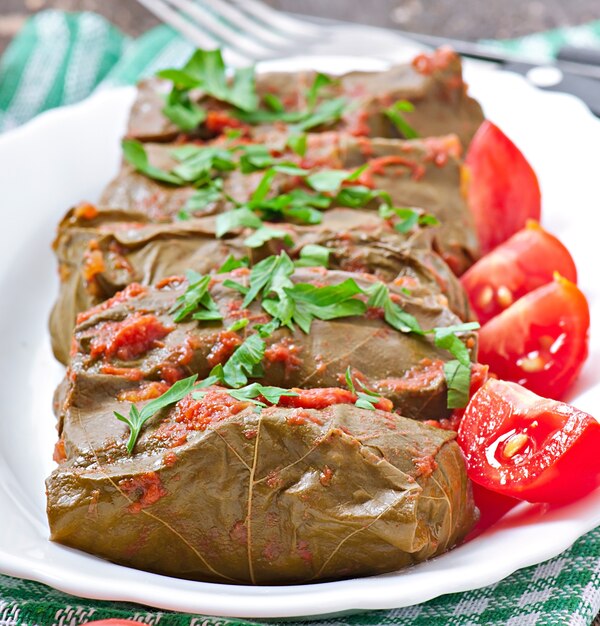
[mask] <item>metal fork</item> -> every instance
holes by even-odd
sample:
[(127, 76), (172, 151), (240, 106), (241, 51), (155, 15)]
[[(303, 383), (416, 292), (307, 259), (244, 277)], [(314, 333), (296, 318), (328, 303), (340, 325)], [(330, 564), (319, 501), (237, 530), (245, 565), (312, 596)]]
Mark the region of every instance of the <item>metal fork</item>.
[(274, 58), (299, 52), (305, 53), (311, 44), (323, 40), (327, 35), (328, 27), (291, 17), (277, 11), (257, 0), (202, 0), (198, 2), (191, 0), (137, 0), (161, 20), (171, 26), (198, 47), (208, 49), (220, 47), (228, 53), (230, 61), (236, 65), (246, 65), (257, 61)]

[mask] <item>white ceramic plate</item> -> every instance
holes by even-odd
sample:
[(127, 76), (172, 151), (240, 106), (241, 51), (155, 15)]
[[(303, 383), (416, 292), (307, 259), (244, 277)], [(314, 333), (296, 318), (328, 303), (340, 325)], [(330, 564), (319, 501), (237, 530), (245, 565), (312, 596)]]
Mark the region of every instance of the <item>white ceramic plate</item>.
[[(52, 358), (46, 325), (50, 307), (57, 292), (56, 265), (49, 248), (56, 225), (66, 208), (84, 199), (94, 200), (118, 168), (120, 155), (119, 142), (135, 91), (127, 88), (101, 93), (80, 105), (44, 114), (28, 125), (0, 138), (0, 278), (2, 343), (0, 353), (0, 572), (36, 580), (73, 594), (91, 598), (131, 601), (168, 609), (224, 616), (257, 617), (321, 616), (350, 611), (408, 606), (443, 594), (477, 588), (497, 581), (515, 570), (548, 559), (570, 546), (577, 538), (600, 523), (600, 492), (569, 507), (553, 510), (523, 504), (485, 534), (443, 556), (405, 571), (377, 577), (302, 586), (245, 587), (184, 581), (125, 568), (49, 542), (45, 513), (44, 479), (52, 470), (52, 448), (56, 437), (51, 406), (53, 390), (64, 372)], [(487, 114), (517, 142), (538, 172), (544, 195), (544, 224), (572, 250), (581, 274), (580, 284), (590, 300), (593, 328), (600, 328), (600, 285), (595, 274), (598, 262), (597, 219), (600, 194), (600, 124), (579, 101), (571, 97), (537, 91), (516, 75), (473, 68), (467, 75), (474, 95), (483, 103)], [(600, 413), (600, 341), (592, 334), (591, 354), (571, 401), (589, 413)], [(350, 60), (335, 58), (337, 70), (352, 69)], [(326, 60), (321, 59), (316, 67), (327, 68)]]

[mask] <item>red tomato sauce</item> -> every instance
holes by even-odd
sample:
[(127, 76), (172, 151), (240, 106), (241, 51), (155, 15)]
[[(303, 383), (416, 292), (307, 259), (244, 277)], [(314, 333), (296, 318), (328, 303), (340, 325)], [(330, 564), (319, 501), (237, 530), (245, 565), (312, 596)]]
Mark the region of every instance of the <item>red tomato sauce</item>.
[(149, 472), (139, 476), (119, 481), (119, 486), (126, 496), (133, 501), (127, 508), (130, 513), (137, 514), (143, 509), (149, 507), (157, 502), (168, 493), (164, 487), (160, 478), (156, 472)]
[(300, 366), (302, 360), (297, 356), (301, 349), (289, 339), (285, 338), (280, 341), (267, 347), (265, 351), (265, 359), (270, 363), (282, 363), (285, 367), (286, 374)]
[(86, 321), (94, 315), (111, 308), (117, 304), (122, 303), (139, 296), (147, 294), (147, 289), (138, 283), (131, 283), (126, 288), (100, 304), (81, 313), (77, 317), (77, 324), (80, 324)]
[(427, 388), (439, 380), (444, 378), (443, 367), (444, 363), (440, 360), (422, 359), (419, 364), (406, 372), (402, 377), (383, 379), (377, 382), (375, 386), (376, 390), (383, 389), (388, 389), (399, 392), (406, 391), (419, 391), (420, 389)]
[[(290, 391), (296, 392), (297, 396), (281, 396), (278, 406), (293, 408), (316, 409), (322, 409), (337, 404), (353, 404), (357, 401), (357, 396), (347, 389), (331, 387), (332, 388), (324, 388), (302, 389), (294, 388)], [(386, 398), (380, 398), (378, 402), (373, 404), (376, 408), (385, 411), (390, 411), (394, 408), (392, 402)]]
[(373, 189), (376, 185), (374, 179), (374, 175), (385, 175), (385, 169), (390, 166), (401, 166), (410, 169), (413, 180), (419, 180), (425, 174), (425, 168), (420, 164), (398, 155), (387, 155), (372, 159), (368, 162), (368, 166), (359, 177), (357, 183)]
[(238, 334), (233, 331), (225, 330), (218, 333), (217, 340), (212, 347), (210, 352), (207, 357), (208, 364), (212, 367), (226, 362), (231, 356), (235, 350), (242, 342), (242, 340)]
[(190, 394), (177, 403), (175, 411), (175, 421), (186, 425), (189, 430), (204, 430), (209, 426), (237, 414), (249, 406), (249, 403), (237, 400), (224, 391), (216, 389), (208, 389), (202, 399), (196, 401)]
[(443, 46), (428, 54), (423, 53), (418, 55), (413, 59), (412, 64), (413, 68), (419, 73), (426, 76), (430, 75), (436, 71), (445, 69), (457, 58), (457, 54), (448, 46)]
[(119, 322), (107, 322), (100, 325), (90, 344), (90, 357), (95, 358), (103, 357), (108, 359), (114, 356), (121, 360), (128, 361), (138, 357), (157, 345), (158, 342), (174, 329), (166, 326), (153, 315), (146, 315), (134, 314)]

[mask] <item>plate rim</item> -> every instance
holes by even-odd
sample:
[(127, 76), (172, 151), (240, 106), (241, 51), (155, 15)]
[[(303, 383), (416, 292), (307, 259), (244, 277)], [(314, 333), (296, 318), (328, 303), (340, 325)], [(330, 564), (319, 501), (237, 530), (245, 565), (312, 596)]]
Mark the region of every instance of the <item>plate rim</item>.
[[(561, 534), (562, 541), (555, 541), (550, 548), (542, 546), (534, 553), (528, 553), (526, 557), (508, 559), (504, 566), (485, 571), (487, 575), (458, 578), (443, 591), (422, 587), (421, 593), (408, 601), (393, 600), (388, 588), (375, 594), (377, 582), (407, 572), (414, 572), (419, 566), (386, 575), (361, 578), (369, 592), (349, 607), (346, 588), (356, 584), (357, 579), (305, 585), (253, 587), (189, 581), (143, 572), (144, 577), (151, 577), (151, 584), (143, 583), (141, 593), (119, 590), (119, 579), (109, 580), (108, 584), (92, 589), (82, 578), (64, 578), (64, 567), (48, 561), (33, 562), (8, 552), (0, 546), (0, 572), (47, 584), (61, 591), (81, 597), (100, 600), (139, 602), (154, 607), (193, 613), (210, 610), (211, 614), (220, 617), (255, 617), (260, 618), (323, 617), (350, 612), (398, 608), (422, 603), (442, 595), (480, 588), (501, 580), (519, 569), (542, 562), (559, 554), (600, 523), (600, 510), (597, 518), (591, 519), (584, 525), (581, 520), (567, 518)], [(103, 90), (76, 104), (47, 111), (23, 126), (10, 131), (0, 138), (0, 150), (14, 141), (25, 141), (31, 134), (41, 133), (74, 115), (86, 115), (88, 111), (106, 101), (132, 98), (136, 87), (126, 86)], [(248, 594), (227, 593), (226, 597), (216, 593), (217, 602), (214, 606), (208, 601), (214, 588), (231, 590), (250, 589), (261, 602), (268, 596), (270, 605), (259, 610), (219, 608), (219, 599), (229, 605), (249, 600)], [(568, 99), (576, 102), (582, 113), (586, 112), (595, 123), (600, 124), (579, 99), (572, 95), (542, 92), (530, 85), (520, 75), (501, 71), (505, 75), (510, 75), (533, 91), (543, 93), (545, 97)], [(192, 585), (203, 589), (195, 589), (191, 599), (189, 590), (169, 587), (164, 581), (180, 581), (184, 588)], [(317, 590), (312, 608), (306, 606), (306, 590)], [(53, 544), (58, 549), (67, 551), (92, 559), (97, 558), (78, 551)], [(9, 488), (0, 484), (0, 489), (14, 502), (14, 497)], [(205, 609), (198, 608), (198, 595), (206, 598)], [(139, 574), (139, 570), (111, 564), (114, 567)], [(598, 498), (598, 491), (573, 507), (583, 504), (590, 498)], [(442, 556), (428, 562), (438, 561)]]

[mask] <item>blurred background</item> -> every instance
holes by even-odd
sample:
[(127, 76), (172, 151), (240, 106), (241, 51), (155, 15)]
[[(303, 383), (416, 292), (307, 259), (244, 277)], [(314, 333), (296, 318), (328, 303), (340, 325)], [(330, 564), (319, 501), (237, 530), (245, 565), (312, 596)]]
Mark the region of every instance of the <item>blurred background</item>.
[[(577, 25), (600, 17), (600, 0), (313, 0), (268, 0), (272, 6), (293, 12), (316, 15), (418, 32), (472, 40), (487, 38), (499, 39), (517, 37), (530, 33), (557, 27)], [(137, 35), (157, 24), (157, 20), (134, 0), (0, 0), (0, 51), (4, 49), (29, 14), (36, 11), (51, 8), (95, 11), (105, 16), (130, 35)]]

